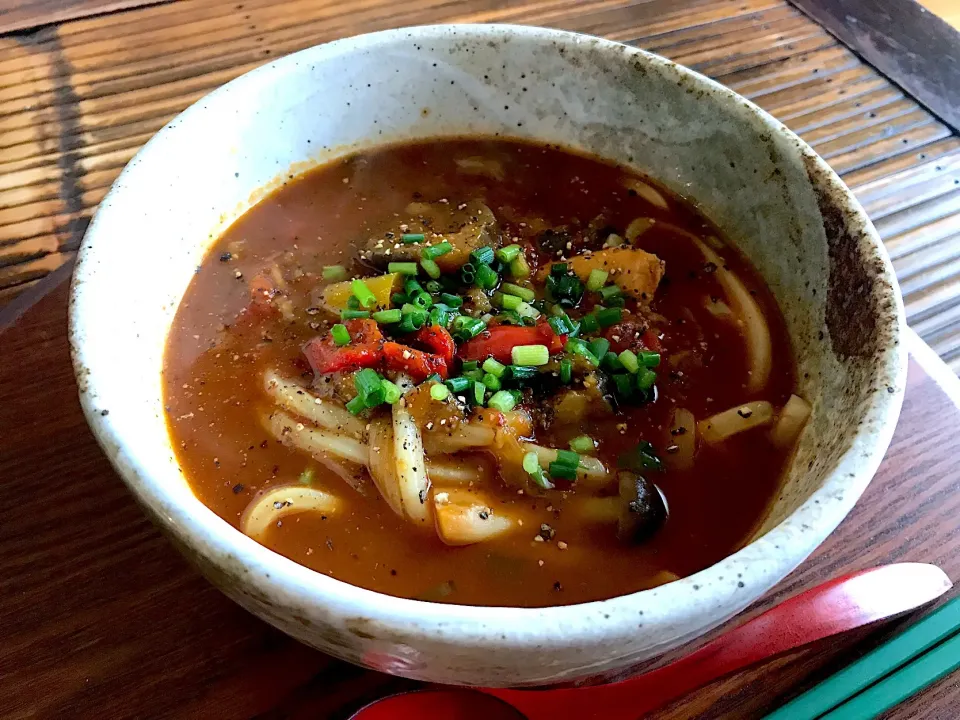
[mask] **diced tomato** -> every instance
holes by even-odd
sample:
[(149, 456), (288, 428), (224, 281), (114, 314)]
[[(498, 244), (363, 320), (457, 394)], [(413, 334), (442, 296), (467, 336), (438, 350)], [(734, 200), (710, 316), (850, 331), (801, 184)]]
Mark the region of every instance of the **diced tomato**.
[(448, 366), (452, 363), (456, 349), (456, 344), (449, 332), (444, 328), (438, 325), (432, 325), (421, 328), (413, 337), (413, 342), (423, 345), (433, 353), (441, 357)]
[(662, 351), (662, 344), (660, 340), (658, 331), (653, 328), (649, 328), (642, 334), (641, 341), (645, 349), (658, 353)]
[(651, 351), (660, 352), (661, 346), (659, 339), (659, 334), (654, 328), (646, 327), (645, 323), (634, 320), (625, 320), (608, 328), (604, 334), (611, 344), (611, 350), (618, 353), (628, 349), (636, 349), (640, 347)]
[(330, 334), (322, 338), (313, 338), (304, 345), (302, 350), (314, 371), (319, 374), (354, 371), (363, 368), (377, 367), (381, 360), (382, 348), (384, 344), (383, 337), (376, 322), (368, 319), (355, 319), (345, 323), (351, 337), (351, 344), (342, 347), (337, 346)]
[(501, 325), (490, 328), (461, 346), (458, 353), (461, 359), (482, 361), (491, 356), (501, 363), (508, 364), (512, 362), (512, 349), (518, 346), (542, 344), (546, 345), (551, 355), (560, 352), (566, 344), (567, 336), (555, 334), (548, 323), (542, 322), (533, 327)]
[(440, 355), (421, 351), (402, 344), (391, 342), (384, 342), (382, 348), (384, 366), (388, 369), (408, 374), (416, 382), (421, 382), (431, 375), (437, 372), (443, 380), (448, 377), (448, 365), (445, 359)]

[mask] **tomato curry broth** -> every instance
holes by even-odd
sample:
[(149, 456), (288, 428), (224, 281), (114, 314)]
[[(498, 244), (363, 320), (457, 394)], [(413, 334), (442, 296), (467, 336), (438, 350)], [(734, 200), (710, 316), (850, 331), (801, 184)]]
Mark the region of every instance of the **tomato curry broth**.
[[(165, 360), (165, 395), (169, 426), (182, 470), (199, 500), (237, 528), (247, 505), (273, 487), (306, 483), (340, 498), (339, 511), (287, 513), (258, 538), (270, 548), (314, 570), (355, 585), (398, 596), (464, 604), (546, 606), (603, 599), (655, 586), (710, 566), (742, 545), (756, 528), (773, 498), (791, 448), (767, 441), (776, 418), (714, 444), (697, 437), (693, 462), (671, 464), (671, 453), (696, 427), (678, 428), (673, 415), (680, 406), (700, 421), (721, 411), (740, 407), (737, 421), (753, 412), (744, 403), (761, 400), (783, 408), (794, 388), (792, 355), (777, 304), (755, 271), (731, 248), (718, 242), (719, 232), (689, 203), (619, 167), (553, 147), (503, 140), (459, 139), (393, 146), (336, 161), (289, 181), (248, 211), (227, 230), (202, 262), (175, 316)], [(511, 532), (473, 544), (449, 546), (429, 527), (416, 527), (393, 511), (364, 473), (349, 483), (301, 450), (280, 442), (265, 429), (262, 417), (272, 406), (264, 390), (264, 373), (272, 369), (309, 387), (323, 386), (303, 357), (303, 345), (341, 321), (323, 308), (324, 266), (345, 265), (349, 278), (383, 274), (368, 263), (371, 238), (387, 238), (386, 248), (403, 252), (396, 234), (431, 229), (422, 222), (423, 202), (456, 210), (479, 200), (494, 213), (496, 243), (520, 245), (534, 278), (591, 243), (617, 245), (634, 219), (643, 217), (634, 245), (664, 260), (665, 273), (653, 298), (628, 299), (625, 312), (635, 323), (612, 328), (660, 349), (656, 384), (643, 403), (615, 402), (580, 416), (560, 416), (550, 396), (525, 394), (519, 406), (533, 414), (536, 443), (564, 449), (574, 437), (589, 436), (598, 445), (592, 453), (615, 475), (618, 457), (647, 440), (668, 467), (642, 471), (659, 489), (669, 516), (657, 532), (639, 542), (619, 541), (616, 521), (591, 522), (578, 501), (599, 491), (558, 479), (555, 490), (541, 490), (527, 478), (487, 476), (483, 489), (494, 513), (515, 513), (521, 524)], [(750, 345), (737, 306), (718, 277), (723, 270), (738, 277), (769, 327), (769, 377), (758, 387), (750, 379)], [(457, 455), (463, 468), (490, 466), (491, 453)], [(580, 317), (599, 299), (589, 289), (569, 317)], [(722, 254), (722, 267), (706, 259)], [(268, 311), (256, 300), (266, 295)]]

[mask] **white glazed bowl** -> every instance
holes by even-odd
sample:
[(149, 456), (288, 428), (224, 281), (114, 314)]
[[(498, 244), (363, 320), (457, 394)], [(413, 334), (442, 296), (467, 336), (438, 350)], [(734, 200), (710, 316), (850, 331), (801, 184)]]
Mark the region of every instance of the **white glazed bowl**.
[[(900, 341), (904, 315), (891, 266), (876, 233), (850, 192), (813, 151), (772, 117), (726, 88), (657, 56), (597, 38), (538, 28), (480, 25), (419, 27), (356, 37), (305, 50), (254, 70), (199, 101), (157, 134), (128, 165), (101, 205), (81, 248), (71, 296), (70, 333), (82, 405), (95, 435), (138, 501), (185, 554), (232, 599), (290, 635), (341, 658), (389, 672), (430, 681), (491, 686), (528, 686), (606, 676), (696, 638), (742, 610), (802, 562), (848, 513), (873, 475), (890, 441), (902, 399), (906, 359)], [(634, 166), (695, 201), (746, 253), (767, 280), (783, 308), (796, 353), (802, 394), (813, 402), (813, 415), (778, 499), (750, 545), (708, 569), (668, 585), (601, 602), (542, 609), (467, 607), (398, 599), (348, 585), (283, 558), (238, 532), (196, 500), (182, 477), (165, 426), (161, 390), (162, 353), (169, 326), (195, 268), (220, 232), (268, 189), (304, 168), (385, 141), (474, 134), (515, 136), (568, 145)]]

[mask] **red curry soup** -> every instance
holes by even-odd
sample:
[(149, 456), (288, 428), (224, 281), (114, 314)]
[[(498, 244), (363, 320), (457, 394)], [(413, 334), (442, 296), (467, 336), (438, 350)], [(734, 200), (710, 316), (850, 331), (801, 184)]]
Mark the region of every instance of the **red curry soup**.
[(652, 587), (701, 570), (741, 547), (762, 521), (810, 408), (795, 392), (794, 364), (782, 317), (761, 277), (693, 205), (629, 170), (562, 149), (503, 140), (461, 139), (391, 146), (341, 159), (291, 180), (250, 209), (225, 232), (200, 266), (177, 311), (164, 361), (165, 401), (177, 459), (196, 496), (222, 518), (267, 547), (322, 574), (390, 595), (461, 604), (548, 606), (602, 599)]

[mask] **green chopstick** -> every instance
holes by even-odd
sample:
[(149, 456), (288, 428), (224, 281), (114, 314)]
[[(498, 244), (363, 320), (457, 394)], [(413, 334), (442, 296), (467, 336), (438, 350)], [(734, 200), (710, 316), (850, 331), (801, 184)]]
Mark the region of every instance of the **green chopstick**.
[(822, 720), (869, 720), (889, 710), (960, 667), (960, 634), (957, 634), (833, 710), (822, 716)]
[[(772, 713), (766, 716), (765, 720), (812, 720), (820, 717), (846, 701), (960, 630), (960, 598), (955, 598), (942, 607), (900, 634)], [(895, 687), (915, 687), (911, 695), (927, 685), (916, 685), (917, 678), (909, 673), (910, 680), (904, 680)], [(843, 713), (831, 717), (847, 720), (848, 716)], [(951, 659), (960, 664), (960, 651)], [(931, 676), (928, 684), (937, 678)], [(841, 709), (845, 709), (850, 703), (845, 703)], [(956, 636), (948, 642), (956, 642)]]

